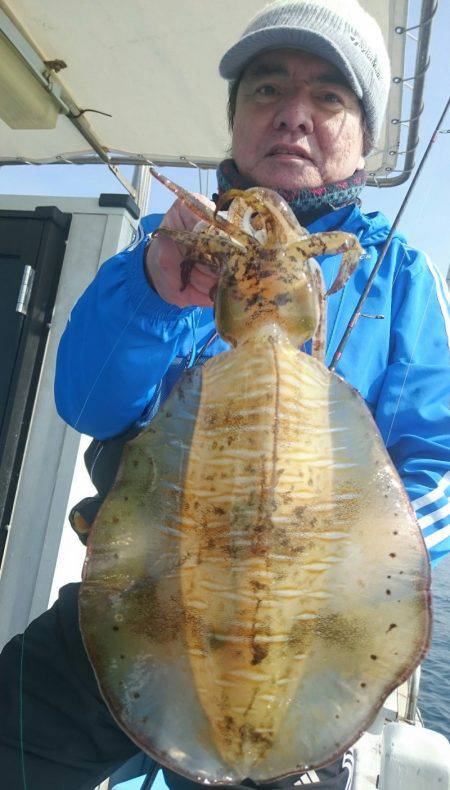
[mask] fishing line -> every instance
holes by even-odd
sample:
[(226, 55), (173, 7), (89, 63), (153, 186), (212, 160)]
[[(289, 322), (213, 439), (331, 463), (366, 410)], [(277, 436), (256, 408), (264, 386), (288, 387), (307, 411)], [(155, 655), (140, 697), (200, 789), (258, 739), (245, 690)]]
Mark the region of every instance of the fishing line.
[[(403, 268), (403, 264), (407, 251), (407, 247), (404, 246), (401, 259), (394, 276), (392, 283), (392, 290), (394, 286), (399, 274)], [(422, 212), (428, 199), (431, 189), (431, 181), (427, 187), (425, 192), (424, 192), (422, 200), (420, 206), (420, 211)]]
[[(87, 394), (73, 427), (77, 428), (79, 421), (83, 414), (95, 388), (102, 374), (118, 346), (124, 334), (134, 319), (148, 295), (146, 291), (137, 304), (125, 325), (123, 326), (111, 348), (106, 358), (100, 368)], [(145, 248), (147, 251), (151, 240), (151, 236)], [(194, 331), (192, 321), (191, 323), (191, 331)], [(199, 314), (197, 321), (197, 325), (201, 317)]]
[[(384, 443), (387, 445), (392, 432), (395, 420), (399, 409), (400, 403), (412, 363), (419, 339), (429, 306), (433, 290), (436, 290), (437, 295), (437, 288), (436, 281), (431, 283), (426, 303), (421, 321), (417, 333), (413, 348), (411, 352), (409, 361), (406, 368), (396, 405), (387, 437)], [(435, 280), (433, 273), (430, 269), (431, 277)]]
[(27, 790), (27, 786), (25, 766), (24, 746), (23, 729), (23, 662), (24, 654), (25, 632), (23, 633), (22, 639), (20, 659), (19, 680), (19, 727), (20, 747), (21, 767), (23, 790)]
[[(347, 287), (350, 280), (347, 280), (340, 292), (340, 297), (335, 314), (333, 325), (328, 332), (329, 336), (329, 340), (327, 344), (326, 355), (328, 354), (329, 350), (333, 343), (336, 330), (337, 330), (338, 316), (343, 307), (346, 296), (348, 292)], [(335, 279), (338, 265), (340, 261), (336, 255), (334, 257), (333, 269), (329, 285), (331, 287)], [(363, 231), (363, 230), (362, 230), (357, 237), (360, 243)], [(327, 319), (327, 325), (328, 323), (328, 317)]]
[[(424, 321), (427, 313), (435, 284), (432, 281), (429, 291), (424, 311), (417, 333), (413, 348), (407, 365), (394, 411), (388, 433), (385, 442), (386, 448), (393, 430), (395, 421), (397, 417), (401, 401), (414, 356), (422, 330)], [(392, 292), (396, 281), (400, 273), (404, 267), (404, 261), (408, 248), (404, 247), (401, 259), (396, 271), (392, 282), (391, 291)], [(428, 199), (429, 194), (431, 190), (431, 182), (423, 195), (420, 208), (423, 209)], [(447, 109), (449, 104), (447, 101)]]
[[(432, 146), (436, 139), (450, 103), (450, 98), (446, 104), (421, 160), (408, 190), (402, 203), (377, 261), (370, 275), (353, 314), (330, 364), (329, 369), (334, 371), (348, 341), (350, 334), (360, 317), (363, 304), (367, 297), (373, 282), (381, 266), (397, 226), (416, 184)], [(80, 410), (79, 414), (74, 424), (76, 428), (96, 386), (102, 374), (112, 357), (124, 334), (142, 306), (148, 294), (145, 291), (128, 320), (121, 330), (109, 353), (101, 366)], [(23, 790), (28, 790), (26, 777), (23, 727), (24, 723), (23, 710), (23, 672), (25, 637), (25, 632), (22, 638), (19, 675), (19, 727), (21, 767)], [(432, 293), (431, 289), (408, 365), (406, 370), (386, 441), (387, 444), (392, 432), (403, 392), (425, 319)], [(200, 167), (198, 169), (200, 192), (202, 192)], [(205, 348), (216, 338), (214, 333), (207, 342)], [(393, 284), (403, 263), (402, 259), (394, 279)], [(201, 357), (204, 350), (203, 348), (197, 358)]]
[(417, 333), (413, 348), (412, 348), (410, 356), (402, 383), (394, 412), (388, 434), (385, 441), (387, 447), (391, 435), (396, 417), (399, 409), (400, 403), (406, 383), (412, 363), (413, 358), (419, 341), (423, 326), (426, 317), (432, 294), (433, 286), (431, 286), (420, 324)]
[(356, 307), (330, 364), (329, 369), (333, 372), (341, 357), (350, 335), (361, 315), (362, 306), (368, 295), (374, 280), (382, 264), (400, 219), (404, 211), (432, 147), (437, 138), (442, 123), (450, 105), (450, 98), (448, 98), (443, 111), (428, 144), (397, 214), (381, 251), (378, 259), (369, 277)]
[(198, 311), (193, 311), (191, 314), (191, 318), (190, 325), (192, 337), (192, 346), (190, 351), (188, 355), (188, 359), (187, 368), (191, 368), (194, 364), (197, 356), (197, 346), (196, 335), (200, 320), (203, 314), (203, 308), (199, 307)]
[(111, 359), (123, 336), (147, 297), (149, 293), (145, 292), (139, 301), (133, 312), (126, 323), (123, 327), (115, 341), (109, 353), (101, 366), (95, 379), (87, 395), (76, 420), (73, 427), (76, 428), (96, 386), (104, 370)]
[[(383, 261), (397, 226), (434, 142), (440, 132), (440, 128), (450, 105), (450, 98), (449, 98), (439, 119), (408, 190), (401, 205), (378, 259), (369, 277), (365, 287), (332, 360), (329, 369), (333, 371), (340, 359), (351, 332), (360, 318), (363, 304), (368, 295), (370, 289)], [(387, 448), (399, 410), (404, 391), (430, 302), (433, 291), (434, 284), (431, 283), (429, 292), (423, 314), (401, 385), (388, 433), (385, 442)], [(404, 248), (401, 260), (398, 266), (391, 287), (391, 291), (402, 268), (407, 250)], [(431, 188), (431, 183), (422, 200), (422, 208), (425, 203)]]
[[(23, 790), (28, 790), (26, 777), (23, 729), (23, 703), (24, 699), (23, 688), (23, 666), (24, 652), (26, 629), (22, 636), (19, 675), (19, 727), (20, 753), (22, 780)], [(120, 332), (109, 353), (101, 367), (87, 395), (77, 418), (74, 424), (75, 429), (85, 409), (95, 387), (116, 349), (128, 327), (135, 317), (148, 295), (146, 291), (139, 301), (130, 317)], [(206, 347), (214, 340), (216, 335), (213, 335), (201, 349), (198, 356), (201, 356)], [(190, 356), (193, 363), (196, 356), (195, 342)], [(191, 321), (191, 329), (195, 334), (195, 329)], [(197, 322), (197, 326), (201, 317), (199, 314)]]
[[(400, 393), (385, 444), (387, 444), (393, 428), (395, 418), (396, 418), (400, 404), (401, 399), (408, 374), (410, 365), (412, 364), (413, 352), (412, 352)], [(391, 293), (392, 293), (397, 279), (399, 275), (404, 268), (404, 261), (408, 250), (408, 246), (403, 246), (402, 254), (394, 275), (391, 286)], [(431, 190), (431, 184), (429, 184), (423, 195), (420, 207), (421, 211), (423, 209), (428, 199), (429, 194)], [(431, 284), (429, 294), (425, 310), (427, 310), (433, 287)], [(377, 316), (366, 316), (361, 312), (361, 317), (383, 318), (383, 315)], [(342, 300), (343, 301), (346, 286), (344, 286)], [(419, 330), (420, 333), (423, 321), (423, 318)], [(417, 344), (415, 341), (414, 350), (415, 351)], [(387, 304), (388, 295), (385, 299)]]

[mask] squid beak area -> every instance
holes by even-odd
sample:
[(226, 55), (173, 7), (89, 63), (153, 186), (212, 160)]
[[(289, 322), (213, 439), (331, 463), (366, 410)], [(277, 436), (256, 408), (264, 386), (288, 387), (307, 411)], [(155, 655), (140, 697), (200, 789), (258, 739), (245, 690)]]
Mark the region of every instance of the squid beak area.
[(236, 189), (230, 189), (218, 197), (214, 214), (215, 217), (219, 211), (223, 209), (227, 209), (230, 203), (236, 198), (242, 198), (246, 192), (244, 190)]
[(259, 188), (251, 188), (246, 190), (232, 189), (229, 190), (219, 197), (216, 207), (215, 214), (222, 208), (230, 203), (235, 199), (241, 200), (243, 204), (253, 211), (253, 215), (259, 215), (262, 221), (269, 221), (273, 219), (271, 208), (275, 207), (272, 196), (276, 194), (269, 190), (263, 190)]
[[(173, 182), (154, 168), (150, 167), (149, 169), (152, 175), (175, 194), (191, 212), (214, 227), (222, 231), (226, 234), (245, 246), (250, 246), (255, 249), (259, 247), (258, 242), (243, 232), (237, 227), (219, 215), (218, 216), (219, 206), (214, 211), (186, 190)], [(223, 197), (230, 194), (229, 190)], [(238, 194), (239, 190), (233, 190)]]

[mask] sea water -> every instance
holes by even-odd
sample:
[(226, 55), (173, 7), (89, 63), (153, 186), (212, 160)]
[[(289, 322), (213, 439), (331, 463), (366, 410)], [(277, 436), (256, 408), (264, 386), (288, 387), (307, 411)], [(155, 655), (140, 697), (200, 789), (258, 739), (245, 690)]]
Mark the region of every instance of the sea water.
[(438, 731), (450, 739), (450, 620), (449, 616), (450, 594), (450, 557), (446, 557), (432, 573), (433, 611), (433, 634), (430, 652), (422, 665), (422, 671), (419, 698), (419, 707), (423, 717), (425, 726)]

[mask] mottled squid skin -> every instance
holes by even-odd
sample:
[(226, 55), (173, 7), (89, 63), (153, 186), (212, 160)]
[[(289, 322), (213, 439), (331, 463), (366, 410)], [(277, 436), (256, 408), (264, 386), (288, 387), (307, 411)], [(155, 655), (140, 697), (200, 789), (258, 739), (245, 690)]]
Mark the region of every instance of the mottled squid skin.
[[(357, 739), (391, 690), (405, 679), (423, 656), (429, 639), (429, 570), (425, 547), (406, 495), (362, 398), (322, 364), (325, 325), (323, 286), (319, 267), (310, 256), (343, 251), (343, 261), (332, 291), (342, 286), (362, 253), (355, 238), (336, 232), (308, 237), (279, 195), (259, 188), (225, 196), (232, 201), (226, 220), (171, 185), (206, 222), (194, 234), (159, 230), (183, 245), (190, 260), (208, 262), (221, 276), (215, 300), (217, 327), (234, 348), (185, 374), (152, 424), (126, 447), (119, 476), (94, 525), (80, 598), (80, 617), (84, 639), (106, 701), (121, 726), (145, 750), (176, 771), (198, 781), (235, 783), (247, 777), (260, 782), (328, 763)], [(312, 335), (314, 357), (297, 350)]]
[[(328, 469), (333, 463), (331, 443), (323, 432), (328, 426), (327, 402), (308, 366), (298, 364), (298, 354), (273, 330), (268, 334), (260, 332), (261, 353), (252, 359), (250, 342), (241, 344), (235, 354), (206, 372), (205, 392), (217, 394), (200, 405), (198, 425), (192, 438), (191, 454), (185, 481), (180, 544), (181, 555), (197, 556), (197, 561), (181, 580), (183, 598), (190, 615), (187, 624), (189, 654), (198, 694), (212, 726), (218, 747), (228, 764), (246, 766), (246, 772), (265, 755), (274, 742), (290, 701), (295, 697), (311, 638), (307, 628), (332, 594), (321, 584), (325, 560), (339, 553), (332, 545), (345, 543), (346, 537), (330, 524), (319, 554), (313, 537), (317, 516), (308, 506), (334, 502), (334, 517), (354, 492), (345, 491), (343, 500), (333, 493)], [(319, 441), (327, 463), (321, 468), (315, 445)]]

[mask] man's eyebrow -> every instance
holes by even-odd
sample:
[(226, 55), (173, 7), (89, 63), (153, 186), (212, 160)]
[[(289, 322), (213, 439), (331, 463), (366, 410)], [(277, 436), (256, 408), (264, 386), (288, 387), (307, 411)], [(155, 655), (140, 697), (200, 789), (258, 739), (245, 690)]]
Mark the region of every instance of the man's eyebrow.
[(266, 63), (262, 62), (249, 67), (244, 71), (243, 79), (255, 79), (264, 76), (273, 76), (275, 75), (287, 77), (289, 73), (287, 69), (280, 64), (274, 63)]
[(312, 83), (329, 84), (339, 85), (351, 91), (353, 90), (348, 83), (345, 77), (341, 73), (337, 71), (333, 71), (328, 73), (320, 74), (312, 78), (311, 81)]
[[(261, 62), (247, 68), (244, 73), (243, 78), (245, 80), (259, 79), (260, 77), (275, 76), (289, 77), (289, 70), (281, 64), (275, 63), (267, 63)], [(312, 83), (328, 84), (339, 85), (351, 91), (352, 90), (344, 76), (338, 71), (331, 71), (312, 77), (309, 81)]]

